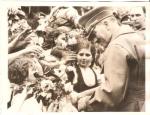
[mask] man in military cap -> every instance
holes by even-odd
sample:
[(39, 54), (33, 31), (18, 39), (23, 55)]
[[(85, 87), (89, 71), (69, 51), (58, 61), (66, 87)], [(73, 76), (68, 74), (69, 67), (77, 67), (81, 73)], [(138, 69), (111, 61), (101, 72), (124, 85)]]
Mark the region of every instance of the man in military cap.
[[(97, 88), (92, 91), (91, 89), (91, 91), (94, 95), (92, 96), (90, 100), (87, 101), (85, 105), (89, 105), (92, 106), (97, 105), (94, 111), (141, 111), (141, 109), (144, 103), (145, 99), (145, 63), (144, 65), (145, 60), (145, 56), (143, 46), (144, 48), (144, 42), (138, 34), (127, 25), (122, 25), (116, 17), (118, 16), (113, 12), (115, 8), (111, 7), (98, 7), (94, 9), (93, 9), (87, 13), (79, 19), (79, 24), (85, 27), (88, 33), (91, 34), (89, 37), (94, 33), (96, 38), (95, 43), (97, 42), (105, 48), (104, 55), (104, 74), (106, 79), (106, 83)], [(104, 107), (106, 109), (101, 109)]]

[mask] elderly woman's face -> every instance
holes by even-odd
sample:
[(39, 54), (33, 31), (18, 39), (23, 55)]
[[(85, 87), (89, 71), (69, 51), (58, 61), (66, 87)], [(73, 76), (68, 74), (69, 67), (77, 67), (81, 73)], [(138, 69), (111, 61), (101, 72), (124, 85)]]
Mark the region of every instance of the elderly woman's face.
[(90, 49), (83, 49), (79, 50), (79, 51), (77, 55), (77, 61), (79, 66), (84, 67), (89, 67), (91, 65), (92, 59), (92, 55)]

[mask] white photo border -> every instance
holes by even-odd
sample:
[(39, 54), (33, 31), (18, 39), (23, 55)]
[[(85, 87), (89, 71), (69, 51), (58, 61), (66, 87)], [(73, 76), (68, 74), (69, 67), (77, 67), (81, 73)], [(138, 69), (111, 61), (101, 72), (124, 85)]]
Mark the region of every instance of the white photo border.
[[(102, 2), (92, 1), (84, 2), (84, 0), (81, 2), (64, 2), (60, 0), (59, 2), (51, 2), (45, 1), (41, 2), (35, 1), (37, 2), (25, 1), (17, 2), (16, 0), (15, 2), (13, 1), (1, 2), (0, 13), (1, 18), (0, 19), (0, 92), (1, 90), (0, 97), (0, 115), (2, 114), (6, 114), (8, 115), (8, 113), (6, 113), (6, 104), (7, 106), (5, 99), (7, 100), (6, 96), (8, 95), (7, 89), (8, 87), (7, 82), (8, 84), (8, 78), (7, 80), (8, 72), (8, 36), (7, 17), (7, 10), (9, 7), (20, 6), (63, 6), (61, 5), (66, 6), (120, 6), (118, 5), (127, 6), (145, 6), (146, 8), (146, 37), (147, 43), (149, 43), (150, 45), (150, 34), (149, 36), (150, 30), (150, 3), (148, 2)], [(150, 48), (146, 43), (146, 57), (148, 57), (146, 60), (146, 108), (144, 114), (148, 115), (148, 113), (150, 113), (150, 72), (150, 65), (149, 61), (150, 57)], [(114, 114), (116, 115), (117, 113), (111, 113), (105, 112), (101, 114), (109, 114), (113, 115)], [(36, 115), (47, 114), (49, 113), (36, 113)], [(71, 113), (59, 113), (62, 114), (69, 114)], [(135, 114), (140, 114), (142, 115), (144, 113), (137, 113)], [(120, 113), (122, 114), (126, 114), (126, 113)], [(85, 114), (89, 114), (91, 113), (87, 113)], [(22, 114), (24, 114), (24, 113), (20, 113)], [(79, 113), (77, 114), (82, 114), (80, 113)], [(96, 113), (94, 114), (99, 114), (97, 113)], [(35, 114), (34, 111), (33, 113)], [(16, 112), (15, 115), (17, 114)], [(76, 114), (74, 113), (73, 113), (72, 114)], [(132, 113), (131, 113), (130, 114), (134, 114)], [(10, 114), (12, 114), (11, 112)], [(55, 114), (54, 112), (53, 114)], [(118, 114), (120, 114), (119, 112)], [(130, 113), (127, 113), (128, 114)]]

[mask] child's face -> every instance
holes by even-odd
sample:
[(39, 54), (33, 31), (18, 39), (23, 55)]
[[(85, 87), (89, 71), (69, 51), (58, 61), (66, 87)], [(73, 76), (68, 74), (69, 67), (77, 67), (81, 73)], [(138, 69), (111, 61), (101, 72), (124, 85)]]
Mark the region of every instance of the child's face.
[(84, 67), (89, 67), (91, 65), (92, 59), (92, 55), (90, 49), (82, 49), (78, 52), (77, 57), (77, 61), (79, 65), (79, 66)]
[(65, 34), (61, 34), (61, 36), (60, 34), (56, 40), (55, 39), (56, 46), (63, 47), (61, 48), (66, 48), (67, 44), (67, 39)]

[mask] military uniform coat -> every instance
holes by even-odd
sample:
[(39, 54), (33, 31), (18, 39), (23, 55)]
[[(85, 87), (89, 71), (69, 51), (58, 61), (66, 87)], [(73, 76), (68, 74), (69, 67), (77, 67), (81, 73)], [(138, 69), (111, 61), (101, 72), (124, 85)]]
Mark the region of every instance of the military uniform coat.
[(144, 44), (141, 44), (144, 42), (142, 38), (128, 26), (121, 26), (121, 28), (118, 33), (115, 34), (112, 39), (105, 51), (104, 56), (104, 74), (106, 78), (107, 84), (105, 84), (98, 88), (97, 89), (94, 96), (90, 101), (94, 100), (93, 102), (95, 103), (96, 107), (95, 106), (95, 111), (140, 111), (143, 105), (145, 98), (145, 56), (143, 48)]

